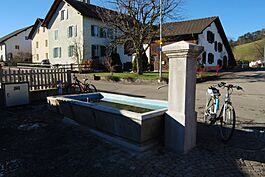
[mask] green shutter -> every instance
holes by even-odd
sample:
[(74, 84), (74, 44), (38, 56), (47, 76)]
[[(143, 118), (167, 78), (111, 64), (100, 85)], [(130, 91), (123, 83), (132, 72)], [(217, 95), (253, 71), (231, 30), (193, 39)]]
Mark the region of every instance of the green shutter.
[(91, 25), (91, 36), (95, 36), (95, 26), (93, 25)]

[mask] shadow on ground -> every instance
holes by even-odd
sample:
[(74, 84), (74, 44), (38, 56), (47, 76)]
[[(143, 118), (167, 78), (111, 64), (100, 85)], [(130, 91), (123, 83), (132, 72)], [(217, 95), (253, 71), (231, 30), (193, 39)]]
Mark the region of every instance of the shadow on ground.
[(154, 149), (140, 154), (122, 150), (107, 142), (102, 141), (95, 137), (87, 134), (76, 128), (66, 126), (60, 123), (60, 116), (49, 111), (45, 105), (37, 105), (18, 108), (13, 108), (0, 111), (0, 176), (15, 177), (42, 177), (46, 176), (53, 177), (82, 177), (91, 176), (100, 177), (119, 176), (123, 177), (132, 176), (213, 176), (245, 176), (260, 175), (264, 174), (265, 152), (264, 142), (259, 141), (252, 135), (243, 131), (237, 130), (234, 137), (228, 144), (224, 144), (219, 141), (218, 134), (218, 128), (214, 127), (206, 127), (203, 123), (198, 123), (198, 130), (197, 147), (189, 153), (185, 155), (178, 155), (163, 148), (162, 143)]
[[(255, 82), (261, 82), (265, 81), (265, 72), (264, 74), (265, 69), (261, 68), (257, 69), (247, 70), (233, 72), (221, 73), (221, 77), (217, 79), (228, 80), (235, 79), (240, 80), (238, 79), (246, 80), (243, 82), (250, 82), (248, 83)], [(252, 73), (249, 75), (247, 74)]]

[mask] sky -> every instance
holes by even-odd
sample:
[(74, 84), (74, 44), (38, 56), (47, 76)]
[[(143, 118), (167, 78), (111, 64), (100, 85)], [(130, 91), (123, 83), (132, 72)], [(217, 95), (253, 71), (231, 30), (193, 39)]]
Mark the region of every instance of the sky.
[[(207, 17), (212, 16), (219, 16), (225, 30), (227, 37), (236, 40), (239, 36), (249, 32), (253, 32), (265, 28), (265, 0), (184, 0), (182, 8), (181, 15), (184, 20), (194, 19)], [(14, 1), (6, 0), (1, 0), (0, 5), (0, 37), (1, 37), (18, 29), (34, 24), (36, 18), (44, 18), (46, 15), (54, 0), (12, 0)], [(106, 7), (104, 3), (108, 0), (91, 0), (91, 3), (97, 5)]]

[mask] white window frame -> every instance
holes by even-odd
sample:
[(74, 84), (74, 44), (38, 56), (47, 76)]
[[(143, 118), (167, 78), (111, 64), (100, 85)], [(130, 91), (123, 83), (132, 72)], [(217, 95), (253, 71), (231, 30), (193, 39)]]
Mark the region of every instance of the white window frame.
[(62, 9), (60, 12), (60, 20), (63, 21), (68, 19), (68, 9)]
[[(68, 38), (77, 37), (77, 25), (70, 25), (72, 26), (68, 26), (67, 31), (67, 36)], [(70, 32), (71, 30), (71, 34)]]
[(54, 40), (56, 40), (56, 42), (59, 38), (59, 31), (60, 30), (56, 29), (54, 31)]
[(99, 37), (100, 35), (100, 27), (96, 25), (92, 25), (91, 25), (91, 29), (92, 31), (92, 26), (94, 27), (94, 33), (93, 31), (94, 35), (93, 36), (91, 31), (91, 35), (91, 36), (95, 37)]
[(70, 45), (69, 47), (68, 45), (68, 57), (74, 57), (74, 53), (75, 47), (74, 45)]
[[(56, 58), (61, 58), (61, 47), (57, 47), (53, 48), (53, 57)], [(55, 53), (58, 52), (57, 54)]]
[[(92, 44), (91, 47), (91, 57), (96, 57), (100, 57), (100, 52), (99, 49), (100, 51), (100, 46), (95, 44)], [(96, 52), (95, 51), (96, 55), (94, 56), (93, 55), (94, 52), (93, 51), (93, 46), (95, 46)]]

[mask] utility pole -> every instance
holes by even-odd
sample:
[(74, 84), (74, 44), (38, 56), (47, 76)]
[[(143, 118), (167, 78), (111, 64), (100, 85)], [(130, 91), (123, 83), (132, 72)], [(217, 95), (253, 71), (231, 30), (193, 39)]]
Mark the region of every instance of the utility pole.
[(264, 47), (264, 51), (263, 58), (264, 56), (263, 61), (263, 62), (262, 66), (265, 67), (265, 44)]
[(160, 37), (159, 46), (160, 44), (159, 49), (160, 54), (159, 58), (160, 56), (159, 61), (159, 82), (162, 82), (162, 0), (160, 0)]

